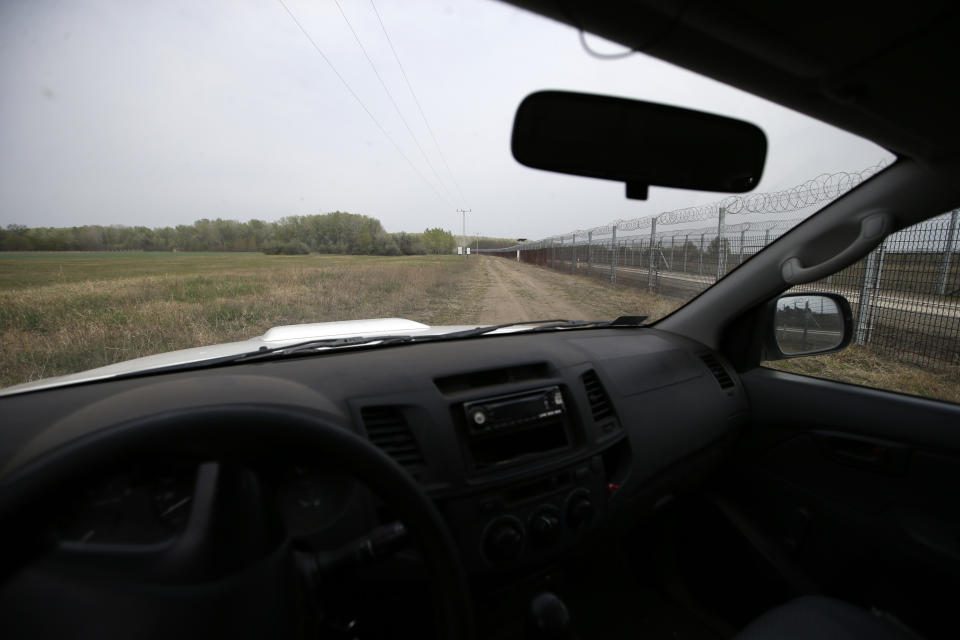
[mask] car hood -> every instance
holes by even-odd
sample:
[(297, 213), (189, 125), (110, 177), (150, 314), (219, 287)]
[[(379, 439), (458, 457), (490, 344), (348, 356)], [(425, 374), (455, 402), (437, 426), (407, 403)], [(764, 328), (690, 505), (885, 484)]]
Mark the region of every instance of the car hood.
[[(439, 335), (476, 328), (483, 325), (461, 325), (431, 326), (403, 318), (383, 318), (306, 324), (273, 327), (262, 335), (246, 340), (180, 350), (147, 356), (71, 374), (24, 383), (0, 389), (0, 396), (4, 396), (139, 373), (165, 368), (192, 364), (255, 352), (262, 348), (273, 349), (309, 341), (341, 338), (409, 335), (414, 336)], [(528, 326), (503, 327), (490, 333), (507, 333), (529, 330)]]

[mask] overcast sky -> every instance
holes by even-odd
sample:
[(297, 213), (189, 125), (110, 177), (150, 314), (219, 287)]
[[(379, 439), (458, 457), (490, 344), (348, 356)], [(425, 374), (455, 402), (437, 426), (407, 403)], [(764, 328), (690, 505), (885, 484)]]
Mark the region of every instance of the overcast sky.
[[(334, 0), (283, 0), (401, 151), (401, 155), (312, 46), (277, 0), (4, 0), (0, 5), (0, 225), (69, 226), (84, 224), (175, 225), (206, 218), (275, 220), (283, 216), (343, 210), (378, 217), (389, 231), (416, 231), (439, 226), (460, 233), (459, 208), (470, 208), (466, 231), (494, 236), (535, 238), (715, 200), (717, 195), (652, 188), (648, 202), (626, 201), (622, 184), (552, 174), (522, 167), (510, 156), (509, 139), (515, 106), (530, 92), (550, 88), (628, 96), (711, 111), (750, 120), (765, 129), (770, 145), (767, 169), (758, 190), (783, 189), (825, 172), (860, 170), (889, 156), (880, 148), (824, 124), (643, 55), (601, 61), (585, 53), (574, 29), (490, 0), (373, 0), (453, 174), (448, 172), (399, 70), (370, 0), (339, 1), (428, 158), (424, 159), (370, 67)], [(616, 52), (618, 46), (588, 37), (598, 50)]]

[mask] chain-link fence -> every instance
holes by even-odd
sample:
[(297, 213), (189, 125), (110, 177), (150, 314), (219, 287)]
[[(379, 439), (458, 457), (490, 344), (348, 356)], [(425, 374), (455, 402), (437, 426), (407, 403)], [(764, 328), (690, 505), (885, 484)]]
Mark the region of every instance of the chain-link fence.
[(823, 290), (841, 293), (850, 301), (854, 314), (854, 341), (858, 344), (868, 344), (901, 360), (922, 366), (960, 366), (960, 266), (957, 253), (960, 210), (954, 211), (891, 235), (866, 257), (839, 272), (817, 282), (799, 286), (797, 290)]
[[(563, 271), (643, 287), (666, 296), (688, 300), (788, 231), (800, 221), (882, 168), (877, 166), (856, 174), (825, 175), (790, 190), (754, 195), (607, 225), (485, 252)], [(960, 218), (958, 209), (891, 235), (868, 256), (828, 278), (796, 288), (842, 293), (852, 304), (855, 322), (855, 343), (868, 344), (899, 359), (919, 365), (960, 366)], [(690, 224), (714, 219), (711, 225), (694, 227)], [(664, 226), (682, 227), (665, 231)]]

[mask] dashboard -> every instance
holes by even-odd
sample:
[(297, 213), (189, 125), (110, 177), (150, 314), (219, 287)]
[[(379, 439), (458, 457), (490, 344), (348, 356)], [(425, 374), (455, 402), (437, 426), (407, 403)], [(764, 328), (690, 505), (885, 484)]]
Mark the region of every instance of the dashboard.
[[(341, 350), (300, 357), (101, 382), (0, 398), (4, 425), (0, 448), (3, 476), (80, 438), (94, 438), (103, 430), (150, 415), (207, 406), (264, 404), (294, 407), (371, 440), (413, 476), (440, 511), (455, 540), (470, 576), (541, 569), (578, 547), (594, 533), (621, 522), (717, 464), (747, 418), (747, 401), (739, 380), (721, 356), (698, 343), (650, 328), (613, 328), (489, 336), (466, 340)], [(187, 437), (180, 453), (163, 450), (142, 460), (115, 460), (57, 492), (46, 528), (66, 553), (105, 548), (156, 549), (181, 535), (206, 468), (219, 462), (191, 455)], [(274, 452), (264, 448), (262, 458), (248, 459), (276, 498), (286, 532), (306, 549), (332, 549), (392, 520), (388, 507), (319, 451)]]

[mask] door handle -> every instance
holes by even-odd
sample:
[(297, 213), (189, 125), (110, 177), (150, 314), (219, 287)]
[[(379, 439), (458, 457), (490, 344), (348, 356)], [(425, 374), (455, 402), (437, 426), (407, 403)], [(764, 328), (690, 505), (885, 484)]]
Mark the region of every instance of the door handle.
[(846, 465), (870, 469), (875, 471), (897, 475), (905, 473), (911, 449), (901, 444), (875, 440), (870, 438), (833, 433), (815, 433), (814, 437), (821, 450), (826, 456)]

